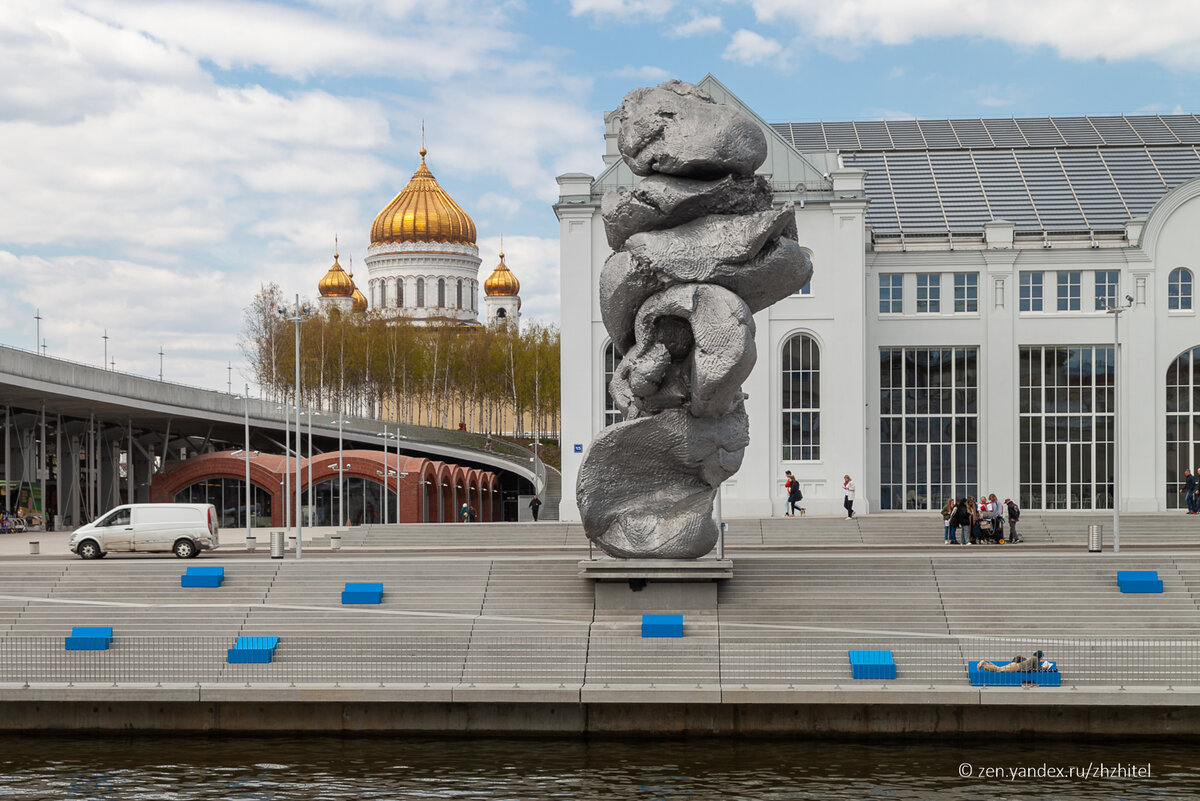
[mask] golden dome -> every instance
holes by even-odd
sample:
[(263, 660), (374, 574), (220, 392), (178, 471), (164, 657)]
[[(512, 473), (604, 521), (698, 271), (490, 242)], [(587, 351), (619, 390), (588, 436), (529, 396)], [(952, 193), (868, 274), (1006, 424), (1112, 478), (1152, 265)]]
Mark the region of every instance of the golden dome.
[(353, 273), (349, 275), (353, 289), (351, 295), (353, 301), (352, 312), (357, 313), (362, 313), (367, 311), (368, 303), (365, 297), (353, 282)]
[(485, 294), (490, 297), (505, 296), (515, 296), (519, 294), (520, 286), (519, 281), (506, 265), (504, 259), (504, 252), (499, 252), (500, 262), (489, 276), (484, 283)]
[(449, 196), (440, 186), (425, 164), (426, 149), (420, 149), (421, 163), (408, 184), (374, 220), (371, 230), (371, 244), (406, 242), (440, 242), (475, 246), (476, 229), (472, 220)]
[(354, 283), (338, 262), (338, 254), (335, 252), (333, 264), (325, 275), (319, 282), (318, 287), (321, 297), (351, 297), (355, 289)]

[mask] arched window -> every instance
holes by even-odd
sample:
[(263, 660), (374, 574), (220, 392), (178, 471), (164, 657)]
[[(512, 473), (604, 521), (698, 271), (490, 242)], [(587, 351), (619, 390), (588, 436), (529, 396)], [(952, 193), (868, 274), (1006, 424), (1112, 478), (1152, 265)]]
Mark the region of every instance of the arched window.
[[(345, 476), (340, 494), (337, 477), (332, 477), (314, 484), (313, 517), (310, 525), (323, 526), (338, 525), (339, 510), (349, 525), (380, 524), (386, 516), (390, 523), (396, 522), (397, 494), (390, 489), (386, 490), (387, 514), (383, 510), (383, 486), (381, 482), (354, 476)], [(307, 513), (309, 505), (309, 493), (306, 489), (302, 494), (301, 505)]]
[(782, 362), (783, 461), (814, 461), (820, 459), (820, 353), (818, 344), (811, 336), (801, 334), (792, 337), (784, 344)]
[(425, 304), (425, 278), (417, 278), (416, 295), (416, 306), (419, 308), (424, 308)]
[(463, 309), (463, 280), (458, 278), (457, 282), (456, 309)]
[(401, 309), (404, 305), (404, 278), (396, 278), (396, 306)]
[(1200, 345), (1180, 353), (1169, 365), (1166, 374), (1166, 508), (1173, 509), (1185, 507), (1185, 496), (1179, 492), (1183, 487), (1185, 469), (1194, 472), (1200, 465)]
[(438, 278), (438, 287), (437, 306), (440, 308), (445, 307), (446, 295), (445, 278)]
[(1176, 268), (1169, 273), (1168, 288), (1168, 310), (1192, 310), (1193, 277), (1191, 271), (1185, 268)]
[[(176, 492), (174, 503), (211, 503), (216, 507), (219, 517), (219, 526), (226, 528), (245, 527), (245, 480), (231, 478), (210, 478), (199, 481)], [(252, 485), (251, 502), (251, 525), (255, 527), (269, 527), (271, 523), (271, 495), (265, 490)]]
[(605, 347), (604, 360), (604, 382), (605, 390), (604, 423), (605, 428), (623, 420), (623, 414), (616, 406), (609, 391), (609, 387), (621, 360), (615, 353), (615, 347), (611, 342)]

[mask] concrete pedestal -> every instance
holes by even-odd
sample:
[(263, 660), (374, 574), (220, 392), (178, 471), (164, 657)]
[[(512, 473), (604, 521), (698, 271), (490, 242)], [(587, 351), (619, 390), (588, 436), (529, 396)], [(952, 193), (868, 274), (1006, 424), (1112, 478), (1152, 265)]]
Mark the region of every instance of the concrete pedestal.
[(733, 575), (733, 561), (726, 559), (670, 560), (645, 559), (641, 560), (604, 558), (579, 562), (579, 576), (594, 580), (595, 608), (602, 611), (716, 611), (718, 581), (731, 579)]

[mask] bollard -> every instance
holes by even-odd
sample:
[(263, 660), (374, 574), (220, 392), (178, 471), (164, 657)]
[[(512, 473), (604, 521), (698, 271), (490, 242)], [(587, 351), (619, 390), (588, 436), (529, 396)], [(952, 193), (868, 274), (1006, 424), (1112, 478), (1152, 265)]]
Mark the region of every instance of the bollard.
[(30, 555), (38, 555), (40, 552), (40, 541), (29, 541), (29, 551)]
[(341, 535), (335, 534), (330, 536), (330, 544), (331, 550), (337, 551), (340, 550), (342, 538)]
[(270, 532), (270, 555), (272, 559), (283, 558), (285, 553), (285, 532), (281, 530), (274, 530)]
[(1102, 548), (1102, 538), (1103, 526), (1099, 524), (1092, 524), (1088, 526), (1088, 552), (1101, 552)]
[(250, 535), (245, 538), (245, 543), (247, 551), (252, 552), (256, 550), (256, 536)]

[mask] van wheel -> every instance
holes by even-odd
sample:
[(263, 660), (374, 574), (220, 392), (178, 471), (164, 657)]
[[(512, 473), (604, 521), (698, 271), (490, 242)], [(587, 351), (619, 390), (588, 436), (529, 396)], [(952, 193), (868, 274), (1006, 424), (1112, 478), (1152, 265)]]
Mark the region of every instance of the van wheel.
[(179, 558), (185, 559), (190, 558), (195, 555), (197, 549), (194, 543), (189, 539), (180, 539), (174, 544), (173, 549), (174, 554)]
[(104, 554), (101, 550), (97, 542), (89, 539), (81, 542), (78, 547), (77, 552), (82, 559), (94, 559), (101, 558)]

